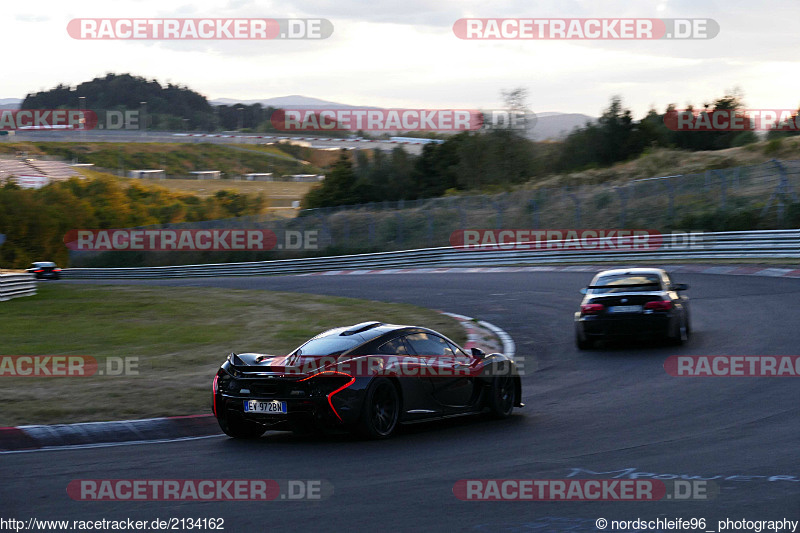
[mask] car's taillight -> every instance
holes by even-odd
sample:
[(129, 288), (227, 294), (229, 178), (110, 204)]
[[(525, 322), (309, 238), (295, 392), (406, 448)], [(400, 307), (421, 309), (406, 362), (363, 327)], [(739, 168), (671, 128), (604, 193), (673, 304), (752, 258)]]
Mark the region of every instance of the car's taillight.
[(45, 270), (41, 269), (36, 269), (38, 270), (34, 270), (34, 273), (41, 273)]
[(61, 270), (60, 268), (54, 268), (53, 271), (58, 272), (62, 271)]
[(581, 307), (581, 315), (592, 315), (599, 314), (604, 311), (605, 307), (601, 304), (582, 304)]
[(311, 388), (311, 395), (314, 397), (315, 393), (326, 396), (330, 407), (338, 419), (342, 422), (342, 419), (332, 402), (332, 397), (336, 394), (347, 388), (355, 382), (355, 377), (345, 372), (333, 371), (326, 371), (298, 380), (298, 383), (310, 380), (313, 384)]
[(212, 398), (212, 407), (214, 416), (216, 417), (217, 415), (216, 399), (217, 393), (217, 385), (219, 377), (219, 374), (216, 374), (213, 381), (212, 388), (213, 393)]
[(644, 305), (644, 309), (648, 310), (659, 311), (668, 311), (672, 309), (673, 305), (670, 300), (660, 300), (658, 301), (654, 301), (648, 302)]

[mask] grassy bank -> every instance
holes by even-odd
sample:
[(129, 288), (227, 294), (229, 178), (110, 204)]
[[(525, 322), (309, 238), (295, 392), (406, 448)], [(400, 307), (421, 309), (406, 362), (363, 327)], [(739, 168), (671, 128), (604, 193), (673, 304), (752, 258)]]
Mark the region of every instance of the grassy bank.
[(344, 298), (253, 290), (119, 286), (40, 284), (37, 296), (3, 302), (0, 323), (1, 355), (84, 355), (96, 358), (100, 368), (105, 368), (107, 358), (136, 357), (139, 375), (76, 377), (0, 377), (0, 426), (125, 419), (206, 413), (210, 410), (210, 385), (214, 373), (229, 352), (255, 351), (276, 354), (287, 353), (308, 338), (328, 328), (371, 320), (398, 323), (423, 324), (438, 330), (463, 344), (465, 336), (457, 321), (434, 311), (403, 304), (392, 304)]

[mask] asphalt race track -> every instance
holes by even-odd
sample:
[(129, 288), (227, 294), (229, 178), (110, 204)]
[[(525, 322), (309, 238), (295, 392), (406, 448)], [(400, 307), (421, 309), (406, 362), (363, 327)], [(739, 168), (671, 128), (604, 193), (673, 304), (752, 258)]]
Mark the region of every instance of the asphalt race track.
[[(798, 378), (689, 378), (668, 376), (662, 365), (669, 355), (798, 355), (798, 319), (796, 313), (800, 280), (718, 275), (676, 275), (676, 281), (689, 283), (694, 334), (688, 344), (679, 348), (654, 345), (616, 345), (579, 353), (573, 342), (572, 316), (581, 298), (577, 290), (589, 281), (591, 273), (533, 273), (433, 274), (232, 278), (126, 282), (133, 283), (263, 289), (337, 295), (407, 303), (478, 317), (505, 329), (516, 341), (518, 358), (524, 358), (523, 400), (527, 405), (506, 422), (474, 417), (405, 428), (390, 441), (366, 442), (347, 436), (303, 438), (272, 432), (257, 441), (236, 441), (222, 437), (176, 442), (0, 455), (2, 515), (74, 520), (111, 519), (225, 518), (225, 530), (238, 532), (342, 530), (499, 531), (597, 531), (595, 520), (706, 518), (708, 527), (688, 531), (717, 531), (717, 520), (800, 520), (800, 415)], [(711, 500), (639, 502), (482, 502), (457, 500), (452, 486), (461, 479), (560, 479), (653, 477), (672, 474), (715, 480), (720, 494)], [(334, 486), (334, 495), (321, 501), (227, 502), (87, 502), (70, 500), (65, 489), (72, 479), (325, 479)]]

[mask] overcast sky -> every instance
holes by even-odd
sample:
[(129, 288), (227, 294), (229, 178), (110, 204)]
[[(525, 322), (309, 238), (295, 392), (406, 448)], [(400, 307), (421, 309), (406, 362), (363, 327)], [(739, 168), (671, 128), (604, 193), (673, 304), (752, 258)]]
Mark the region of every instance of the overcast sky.
[[(123, 0), (5, 1), (2, 8), (4, 61), (0, 97), (19, 97), (63, 83), (73, 85), (110, 72), (128, 73), (187, 86), (209, 98), (259, 99), (298, 94), (354, 105), (423, 108), (501, 108), (501, 90), (522, 87), (529, 89), (529, 107), (535, 112), (558, 111), (598, 115), (616, 93), (638, 118), (653, 106), (662, 111), (669, 103), (702, 105), (737, 87), (749, 108), (796, 109), (800, 103), (800, 34), (796, 24), (800, 10), (799, 0), (542, 0), (409, 0), (392, 2), (380, 0), (233, 0), (223, 1)], [(664, 41), (467, 41), (454, 36), (453, 22), (466, 17), (547, 18), (614, 18), (621, 17), (712, 18), (720, 24), (720, 34), (712, 40)], [(333, 35), (326, 40), (188, 41), (75, 40), (67, 32), (68, 21), (79, 18), (135, 18), (140, 17), (326, 18), (334, 25)]]

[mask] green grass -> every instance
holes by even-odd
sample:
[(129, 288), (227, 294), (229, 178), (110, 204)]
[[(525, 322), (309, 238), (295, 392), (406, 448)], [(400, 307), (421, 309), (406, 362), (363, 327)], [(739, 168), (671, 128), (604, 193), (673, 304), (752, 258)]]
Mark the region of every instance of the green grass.
[(40, 423), (60, 423), (210, 413), (210, 386), (213, 374), (229, 352), (255, 351), (276, 354), (288, 353), (308, 338), (328, 328), (371, 320), (396, 323), (421, 324), (438, 330), (462, 344), (467, 338), (455, 319), (418, 307), (345, 298), (254, 290), (45, 284), (39, 284), (38, 295), (0, 303), (0, 355), (83, 355), (95, 357), (103, 369), (107, 357), (138, 357), (139, 375), (76, 377), (0, 377), (0, 426)]

